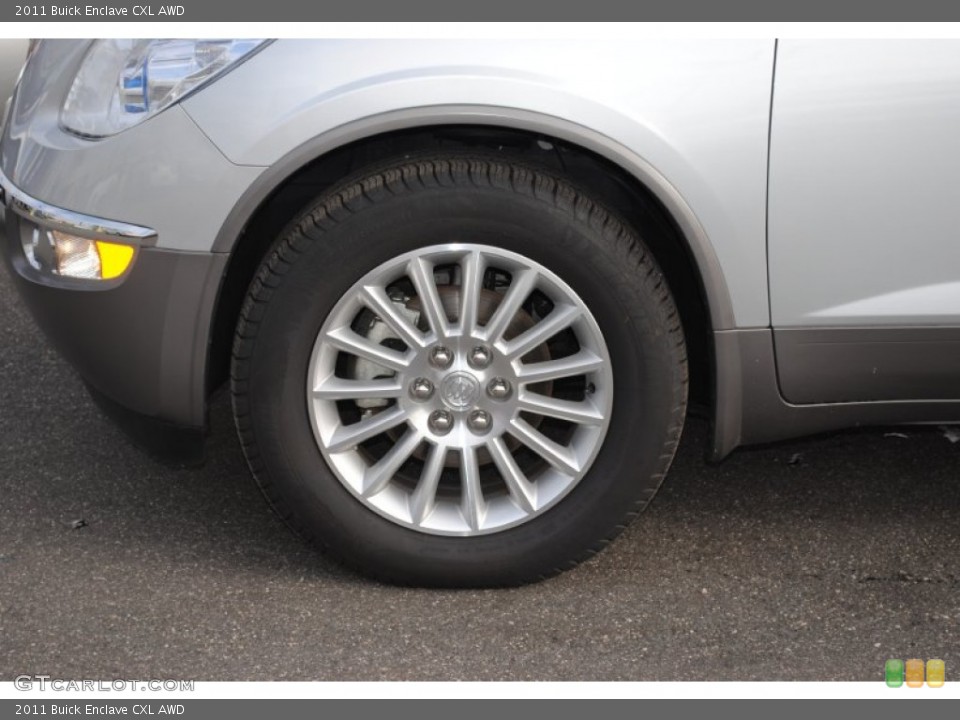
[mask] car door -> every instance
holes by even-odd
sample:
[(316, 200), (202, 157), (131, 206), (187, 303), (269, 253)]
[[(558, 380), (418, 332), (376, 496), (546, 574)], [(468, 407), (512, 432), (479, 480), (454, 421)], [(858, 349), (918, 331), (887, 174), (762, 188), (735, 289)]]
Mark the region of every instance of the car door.
[(781, 393), (791, 403), (960, 398), (960, 42), (919, 40), (788, 40), (779, 42), (772, 109), (768, 211), (768, 244), (771, 312)]

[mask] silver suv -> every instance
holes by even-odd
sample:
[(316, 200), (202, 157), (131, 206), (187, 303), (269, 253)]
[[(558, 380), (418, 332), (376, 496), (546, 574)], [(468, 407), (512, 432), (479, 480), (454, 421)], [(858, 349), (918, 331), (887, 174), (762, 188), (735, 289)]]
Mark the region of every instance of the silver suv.
[(392, 582), (460, 586), (517, 584), (552, 575), (597, 552), (649, 503), (669, 468), (691, 400), (712, 414), (714, 460), (740, 446), (861, 424), (960, 421), (960, 144), (960, 42), (900, 41), (279, 41), (239, 40), (44, 41), (34, 45), (6, 117), (0, 153), (7, 263), (24, 299), (53, 342), (80, 372), (97, 400), (143, 443), (181, 459), (200, 458), (210, 392), (229, 381), (237, 428), (250, 466), (267, 499), (290, 526), (351, 565)]

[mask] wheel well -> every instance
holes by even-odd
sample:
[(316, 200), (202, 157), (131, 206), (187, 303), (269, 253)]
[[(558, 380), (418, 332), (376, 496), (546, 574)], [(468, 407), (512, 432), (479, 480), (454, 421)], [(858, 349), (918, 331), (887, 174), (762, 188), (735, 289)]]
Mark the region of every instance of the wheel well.
[(710, 317), (702, 281), (681, 230), (668, 211), (647, 187), (614, 163), (574, 144), (532, 132), (487, 126), (435, 126), (374, 136), (343, 146), (307, 164), (282, 182), (258, 207), (236, 241), (219, 294), (213, 322), (207, 366), (207, 388), (210, 393), (227, 379), (235, 326), (244, 297), (262, 258), (288, 223), (326, 189), (362, 168), (396, 158), (433, 151), (478, 150), (547, 167), (589, 191), (639, 231), (663, 271), (681, 315), (689, 358), (691, 403), (707, 406), (711, 401), (710, 342)]

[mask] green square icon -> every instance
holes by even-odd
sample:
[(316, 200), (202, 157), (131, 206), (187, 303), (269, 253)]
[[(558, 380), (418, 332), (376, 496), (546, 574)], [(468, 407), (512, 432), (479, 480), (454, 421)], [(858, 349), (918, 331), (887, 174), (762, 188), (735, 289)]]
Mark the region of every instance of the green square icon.
[(888, 687), (901, 687), (904, 681), (905, 667), (903, 661), (898, 659), (888, 659), (885, 664), (885, 681)]

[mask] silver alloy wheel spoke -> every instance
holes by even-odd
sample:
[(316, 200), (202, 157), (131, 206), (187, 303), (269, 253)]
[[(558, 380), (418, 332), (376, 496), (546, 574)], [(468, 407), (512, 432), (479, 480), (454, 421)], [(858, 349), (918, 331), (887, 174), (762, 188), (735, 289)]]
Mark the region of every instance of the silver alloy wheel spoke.
[(517, 399), (520, 409), (544, 416), (556, 418), (579, 424), (592, 425), (601, 425), (604, 419), (603, 415), (589, 398), (582, 401), (573, 401), (542, 395), (538, 393), (525, 392)]
[(478, 325), (478, 316), (480, 296), (485, 268), (482, 256), (479, 252), (468, 252), (461, 261), (462, 287), (460, 295), (460, 308), (459, 327), (463, 335), (470, 335), (475, 333)]
[(463, 515), (471, 530), (477, 531), (481, 528), (487, 509), (482, 490), (476, 449), (472, 446), (461, 449), (461, 477), (462, 481), (461, 496), (461, 504)]
[(406, 414), (400, 406), (394, 407), (349, 425), (341, 425), (336, 429), (327, 445), (328, 452), (337, 453), (352, 449), (361, 443), (389, 430), (406, 421)]
[(536, 285), (539, 273), (531, 267), (514, 273), (511, 282), (503, 298), (485, 327), (484, 338), (491, 343), (499, 340), (521, 307)]
[(558, 333), (571, 325), (581, 315), (581, 310), (573, 304), (557, 305), (543, 320), (505, 344), (504, 352), (508, 357), (513, 358), (521, 357), (532, 350), (545, 343)]
[(421, 472), (417, 486), (410, 498), (410, 513), (413, 521), (416, 525), (420, 525), (427, 519), (434, 508), (437, 489), (447, 454), (446, 448), (439, 445), (432, 445), (427, 459)]
[(378, 315), (397, 335), (408, 347), (421, 348), (426, 345), (426, 339), (420, 331), (414, 326), (410, 320), (403, 316), (397, 307), (387, 294), (385, 289), (381, 286), (365, 286), (361, 292), (361, 299), (367, 307)]
[(372, 342), (347, 327), (341, 327), (326, 334), (325, 339), (336, 348), (377, 364), (387, 369), (396, 371), (403, 370), (408, 367), (409, 361), (403, 354)]
[(529, 514), (536, 510), (536, 486), (527, 479), (501, 437), (495, 437), (488, 441), (486, 446), (499, 470), (511, 496), (520, 508)]
[(323, 458), (345, 488), (368, 510), (419, 533), (467, 537), (494, 533), (529, 522), (556, 505), (586, 476), (606, 437), (613, 409), (613, 375), (606, 342), (587, 305), (564, 281), (542, 265), (513, 252), (492, 246), (453, 243), (424, 248), (392, 258), (358, 279), (324, 319), (309, 362), (306, 395), (313, 433)]
[(510, 433), (560, 471), (569, 475), (576, 475), (581, 468), (571, 448), (559, 444), (549, 438), (521, 418), (514, 418), (510, 424)]
[(364, 474), (362, 492), (365, 497), (376, 495), (384, 490), (402, 464), (407, 461), (417, 447), (422, 441), (422, 435), (414, 429), (408, 429), (405, 435), (375, 464), (367, 469)]
[(428, 322), (429, 327), (438, 339), (449, 337), (449, 323), (437, 287), (432, 264), (420, 257), (416, 257), (410, 261), (408, 268), (409, 274), (420, 300), (421, 309)]
[(539, 362), (522, 364), (517, 373), (520, 383), (529, 384), (545, 382), (591, 373), (603, 367), (604, 360), (588, 349), (582, 349), (575, 354), (558, 359)]
[(397, 398), (403, 393), (403, 389), (398, 379), (394, 378), (386, 379), (358, 380), (348, 379), (332, 376), (324, 380), (321, 384), (314, 388), (313, 393), (314, 397), (330, 400), (385, 399)]

